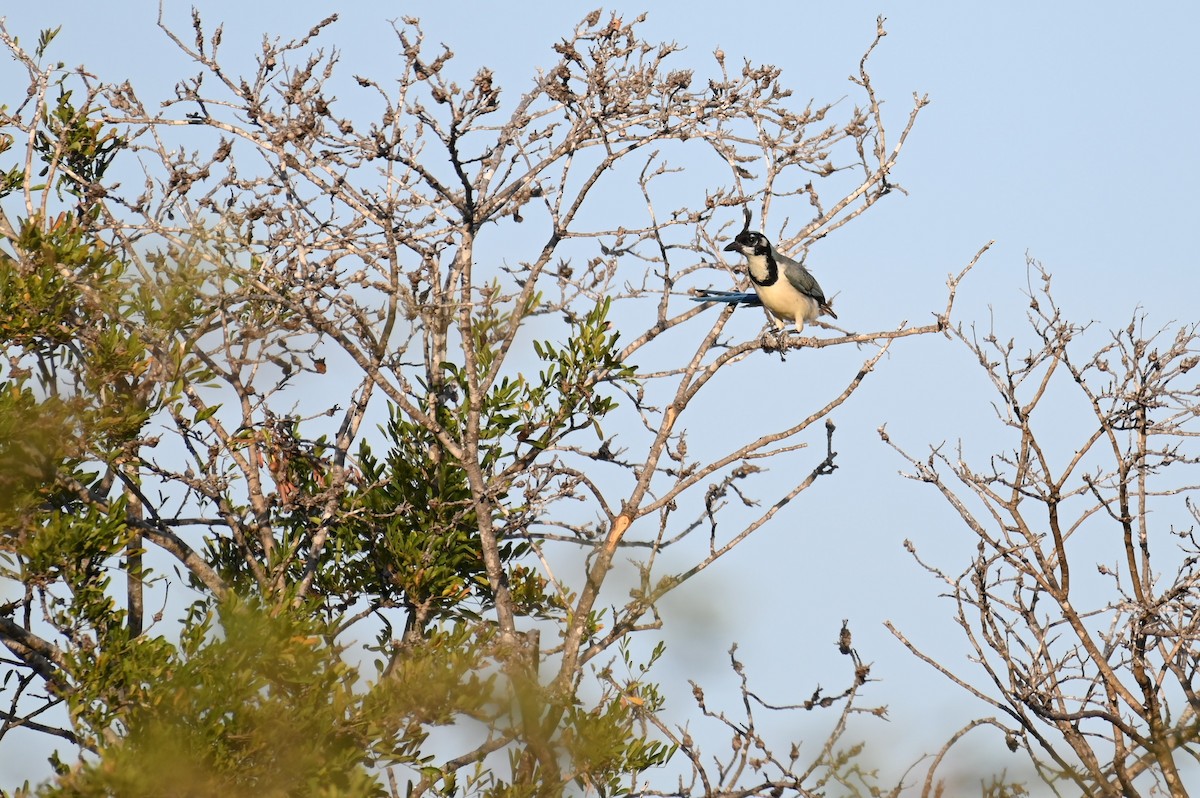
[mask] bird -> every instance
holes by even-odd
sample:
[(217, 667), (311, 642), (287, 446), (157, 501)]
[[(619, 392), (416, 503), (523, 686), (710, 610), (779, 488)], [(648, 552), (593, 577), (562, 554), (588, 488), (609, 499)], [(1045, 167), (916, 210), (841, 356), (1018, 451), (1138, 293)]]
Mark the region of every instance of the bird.
[(741, 253), (746, 259), (748, 273), (755, 293), (711, 290), (702, 290), (695, 301), (716, 302), (765, 307), (780, 331), (785, 327), (785, 321), (793, 321), (798, 332), (802, 332), (805, 323), (814, 321), (823, 314), (838, 319), (816, 279), (802, 264), (782, 254), (760, 233), (749, 230), (749, 213), (747, 213), (745, 227), (723, 251)]

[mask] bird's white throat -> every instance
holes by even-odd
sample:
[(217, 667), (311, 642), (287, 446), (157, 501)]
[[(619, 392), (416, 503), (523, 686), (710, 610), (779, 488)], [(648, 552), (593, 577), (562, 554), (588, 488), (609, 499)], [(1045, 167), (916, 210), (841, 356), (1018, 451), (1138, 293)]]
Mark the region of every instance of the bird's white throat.
[(754, 282), (761, 284), (766, 282), (769, 278), (769, 271), (767, 259), (765, 255), (747, 255), (747, 269)]

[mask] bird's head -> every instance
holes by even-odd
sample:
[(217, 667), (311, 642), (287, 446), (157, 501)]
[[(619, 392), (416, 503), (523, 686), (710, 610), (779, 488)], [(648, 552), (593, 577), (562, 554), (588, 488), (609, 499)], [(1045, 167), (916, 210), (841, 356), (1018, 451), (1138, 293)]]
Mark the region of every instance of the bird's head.
[(747, 257), (764, 256), (771, 252), (771, 246), (766, 237), (760, 233), (748, 230), (742, 230), (724, 250), (730, 252), (738, 252)]

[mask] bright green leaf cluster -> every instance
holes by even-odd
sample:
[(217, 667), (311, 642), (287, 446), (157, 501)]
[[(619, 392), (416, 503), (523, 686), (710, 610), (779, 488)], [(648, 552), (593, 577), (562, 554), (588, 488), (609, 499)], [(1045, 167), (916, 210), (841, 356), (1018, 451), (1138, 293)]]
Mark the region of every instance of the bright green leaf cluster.
[(376, 796), (384, 793), (369, 768), (373, 725), (359, 713), (360, 698), (354, 693), (354, 671), (326, 641), (323, 628), (292, 613), (272, 615), (252, 602), (229, 600), (216, 611), (197, 605), (189, 618), (177, 657), (157, 670), (154, 689), (143, 691), (139, 704), (122, 718), (127, 734), (104, 745), (99, 761), (90, 761), (41, 792), (45, 796), (156, 796), (160, 795), (291, 796)]
[(112, 129), (105, 126), (101, 120), (91, 120), (97, 109), (87, 107), (77, 108), (71, 102), (73, 92), (60, 87), (60, 93), (55, 107), (45, 107), (42, 118), (42, 129), (36, 134), (34, 146), (45, 164), (40, 174), (44, 176), (53, 171), (57, 175), (56, 188), (60, 196), (64, 190), (87, 203), (97, 198), (98, 183), (112, 163), (116, 155), (125, 145), (125, 141)]
[[(364, 440), (358, 455), (362, 487), (350, 493), (328, 544), (335, 561), (323, 574), (322, 587), (336, 593), (366, 593), (409, 609), (419, 626), (441, 618), (476, 618), (492, 599), (482, 562), (476, 510), (463, 466), (441, 449), (427, 429), (394, 411), (383, 431), (391, 448), (381, 460)], [(506, 562), (522, 556), (529, 550), (526, 544), (511, 542), (501, 546), (501, 556)], [(454, 426), (452, 411), (442, 408), (439, 413), (449, 428)]]

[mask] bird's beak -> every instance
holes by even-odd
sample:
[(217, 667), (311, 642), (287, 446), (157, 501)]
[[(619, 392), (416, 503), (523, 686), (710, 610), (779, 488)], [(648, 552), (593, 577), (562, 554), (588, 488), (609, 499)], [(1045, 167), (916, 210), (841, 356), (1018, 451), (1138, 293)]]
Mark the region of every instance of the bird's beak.
[(728, 252), (739, 251), (739, 246), (735, 240), (725, 247), (724, 246), (724, 251)]

